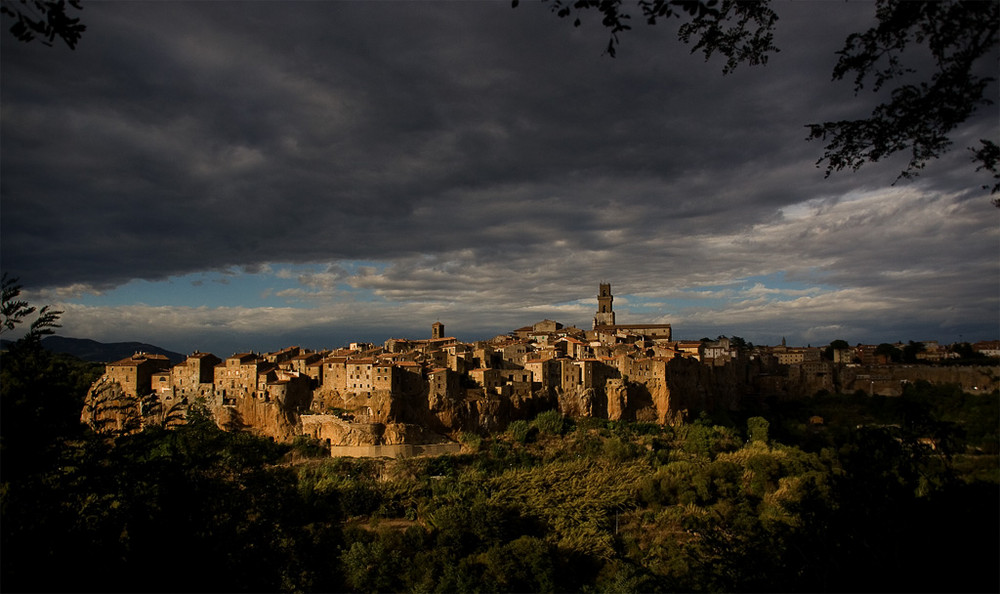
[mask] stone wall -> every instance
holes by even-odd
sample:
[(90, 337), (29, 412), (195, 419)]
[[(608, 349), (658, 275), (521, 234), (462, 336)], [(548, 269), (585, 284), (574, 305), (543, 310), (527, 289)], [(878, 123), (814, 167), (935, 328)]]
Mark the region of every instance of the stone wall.
[(967, 393), (988, 393), (1000, 388), (1000, 366), (942, 366), (920, 365), (884, 365), (874, 366), (843, 367), (839, 371), (840, 392), (851, 393), (859, 390), (867, 393), (888, 396), (900, 396), (906, 384), (924, 380), (934, 384), (952, 384), (960, 386)]

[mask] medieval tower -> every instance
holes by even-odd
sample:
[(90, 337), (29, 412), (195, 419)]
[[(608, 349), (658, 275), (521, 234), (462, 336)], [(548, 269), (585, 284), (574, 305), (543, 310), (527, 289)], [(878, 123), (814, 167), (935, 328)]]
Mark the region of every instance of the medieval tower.
[(611, 293), (611, 287), (610, 283), (602, 283), (599, 285), (598, 304), (598, 310), (595, 315), (593, 324), (595, 329), (599, 326), (615, 326), (615, 315), (613, 309), (613, 296)]
[(439, 321), (432, 324), (432, 340), (444, 338), (444, 324)]

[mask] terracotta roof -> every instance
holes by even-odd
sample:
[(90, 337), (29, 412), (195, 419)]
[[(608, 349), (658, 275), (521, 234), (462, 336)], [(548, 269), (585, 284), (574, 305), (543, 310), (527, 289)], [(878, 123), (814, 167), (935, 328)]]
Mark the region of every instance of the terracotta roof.
[(454, 337), (441, 337), (443, 338), (433, 339), (428, 339), (427, 342), (430, 343), (438, 343), (450, 341), (456, 341), (458, 340)]
[(594, 330), (601, 331), (629, 330), (654, 329), (661, 329), (672, 328), (671, 324), (654, 324), (625, 324), (603, 325), (599, 325), (594, 328)]
[(154, 354), (137, 353), (132, 356), (107, 364), (113, 366), (136, 366), (147, 361), (170, 361), (166, 356)]

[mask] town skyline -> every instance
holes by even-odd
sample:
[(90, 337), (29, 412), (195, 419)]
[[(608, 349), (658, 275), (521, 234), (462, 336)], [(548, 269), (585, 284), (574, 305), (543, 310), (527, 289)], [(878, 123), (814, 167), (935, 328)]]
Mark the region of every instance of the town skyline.
[[(352, 343), (346, 348), (315, 351), (292, 345), (273, 352), (238, 352), (226, 357), (198, 350), (180, 357), (141, 351), (106, 363), (105, 372), (91, 387), (80, 418), (99, 431), (134, 431), (147, 424), (165, 424), (199, 401), (209, 408), (219, 427), (245, 427), (283, 441), (305, 434), (326, 442), (333, 455), (382, 455), (382, 446), (440, 444), (442, 435), (501, 427), (511, 419), (495, 414), (497, 407), (556, 409), (561, 415), (666, 422), (674, 418), (737, 405), (744, 395), (797, 397), (823, 393), (901, 396), (913, 382), (952, 382), (971, 395), (994, 391), (997, 379), (989, 371), (1000, 356), (1000, 341), (946, 346), (933, 341), (900, 345), (856, 345), (836, 340), (827, 347), (755, 346), (735, 337), (690, 341), (676, 340), (670, 324), (618, 324), (610, 285), (601, 282), (591, 329), (585, 329), (546, 319), (482, 341), (468, 343), (446, 335), (446, 325), (435, 321), (428, 338), (396, 338), (382, 344)], [(368, 435), (374, 422), (384, 428)]]
[[(600, 283), (592, 326), (589, 330), (546, 319), (482, 341), (467, 343), (447, 335), (444, 323), (433, 322), (429, 338), (393, 338), (382, 344), (352, 343), (346, 348), (315, 351), (292, 345), (270, 353), (239, 352), (223, 357), (199, 350), (173, 360), (169, 354), (139, 352), (105, 363), (105, 373), (90, 388), (80, 418), (98, 431), (129, 432), (150, 424), (170, 425), (199, 402), (210, 411), (219, 427), (243, 427), (284, 442), (306, 434), (331, 446), (331, 455), (368, 456), (386, 454), (382, 446), (392, 446), (393, 455), (412, 455), (404, 448), (443, 444), (463, 431), (495, 430), (528, 411), (556, 410), (563, 416), (668, 422), (704, 412), (736, 407), (743, 397), (854, 394), (901, 396), (914, 382), (950, 382), (967, 394), (995, 392), (997, 378), (989, 371), (1000, 356), (1000, 340), (953, 347), (933, 342), (901, 345), (856, 345), (836, 340), (827, 347), (755, 346), (735, 338), (693, 341), (676, 340), (670, 324), (624, 324), (617, 322), (610, 283)], [(453, 441), (445, 450), (456, 452), (461, 446)]]
[(1000, 322), (1000, 224), (965, 147), (976, 139), (1000, 137), (995, 111), (982, 110), (967, 121), (950, 152), (929, 164), (915, 180), (896, 180), (905, 158), (893, 158), (826, 178), (816, 163), (823, 145), (805, 141), (807, 123), (867, 115), (875, 95), (829, 79), (844, 38), (875, 23), (870, 3), (777, 3), (776, 52), (765, 67), (742, 66), (723, 77), (721, 60), (705, 60), (674, 39), (671, 25), (637, 26), (623, 36), (615, 58), (602, 56), (608, 32), (587, 15), (576, 29), (540, 3), (305, 3), (99, 3), (80, 11), (87, 28), (75, 51), (2, 37), (2, 216), (0, 232), (4, 272), (20, 279), (28, 301), (63, 311), (61, 336), (151, 343), (180, 352), (272, 351), (291, 344), (313, 348), (423, 334), (438, 319), (460, 340), (477, 340), (544, 319), (588, 325), (598, 282), (613, 283), (620, 323), (670, 323), (682, 339), (737, 335), (757, 344), (829, 344), (937, 340), (943, 343), (995, 339)]
[[(292, 346), (315, 351), (345, 348), (354, 343), (381, 345), (393, 339), (420, 340), (430, 337), (432, 324), (424, 320), (423, 325), (409, 319), (396, 329), (385, 328), (375, 331), (352, 332), (348, 327), (332, 330), (323, 326), (276, 332), (270, 336), (257, 335), (255, 341), (219, 337), (201, 340), (170, 332), (162, 336), (140, 331), (131, 336), (119, 334), (120, 339), (102, 340), (92, 336), (72, 335), (64, 330), (66, 326), (73, 330), (79, 327), (71, 322), (67, 325), (64, 311), (57, 334), (66, 338), (93, 340), (100, 342), (136, 342), (149, 344), (182, 354), (201, 352), (224, 356), (228, 354), (277, 352)], [(933, 342), (942, 346), (956, 344), (995, 341), (998, 331), (985, 326), (978, 330), (974, 327), (968, 335), (959, 333), (957, 338), (946, 338), (930, 333), (913, 336), (880, 336), (868, 334), (857, 338), (836, 332), (840, 326), (835, 324), (823, 329), (824, 334), (812, 335), (819, 338), (805, 340), (794, 332), (746, 334), (731, 331), (723, 326), (709, 324), (693, 328), (679, 328), (674, 340), (687, 341), (735, 337), (758, 346), (814, 347), (827, 345), (841, 339), (852, 345), (905, 344), (909, 342)], [(516, 320), (515, 314), (507, 313), (497, 318), (514, 320), (514, 325), (502, 326), (498, 323), (456, 328), (449, 322), (446, 311), (432, 319), (448, 328), (450, 337), (465, 343), (479, 342), (506, 335), (514, 335), (519, 330), (541, 321), (551, 321), (567, 327), (574, 327), (584, 331), (590, 329), (600, 306), (600, 298), (596, 289), (589, 298), (575, 300), (552, 310), (553, 316)], [(635, 301), (628, 295), (614, 294), (615, 313), (619, 325), (671, 325), (671, 316), (649, 316), (647, 307), (634, 307)], [(565, 323), (557, 314), (571, 313), (579, 317), (588, 307), (591, 319)], [(127, 323), (117, 325), (117, 331), (128, 327)], [(360, 303), (355, 305), (362, 311), (366, 304)], [(407, 316), (402, 312), (398, 319), (406, 320)], [(198, 316), (193, 314), (192, 321), (197, 323)], [(183, 320), (175, 319), (175, 324), (181, 324)]]

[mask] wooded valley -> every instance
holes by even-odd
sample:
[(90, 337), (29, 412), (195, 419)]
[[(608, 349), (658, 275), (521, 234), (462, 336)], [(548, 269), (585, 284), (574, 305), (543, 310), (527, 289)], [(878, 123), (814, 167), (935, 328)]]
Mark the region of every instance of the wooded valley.
[(565, 418), (554, 410), (511, 423), (502, 434), (462, 436), (463, 454), (398, 460), (331, 458), (319, 443), (303, 437), (288, 446), (240, 432), (223, 432), (195, 407), (186, 425), (173, 430), (154, 428), (114, 439), (100, 438), (79, 424), (80, 401), (99, 368), (23, 344), (2, 354), (2, 580), (5, 591), (509, 591), (513, 592), (794, 591), (998, 591), (998, 527), (1000, 394), (969, 395), (954, 387), (916, 383), (899, 398), (831, 394), (794, 399), (745, 401), (744, 409), (662, 425)]

